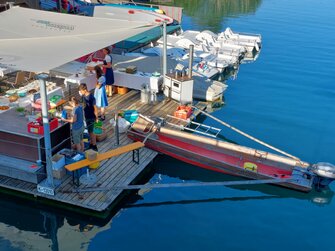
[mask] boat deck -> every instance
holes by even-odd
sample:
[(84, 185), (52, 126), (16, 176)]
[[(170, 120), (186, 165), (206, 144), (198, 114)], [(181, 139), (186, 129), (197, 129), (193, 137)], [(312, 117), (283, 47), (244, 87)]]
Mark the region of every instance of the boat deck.
[[(0, 187), (25, 193), (36, 198), (46, 198), (52, 200), (55, 205), (64, 203), (70, 205), (83, 209), (96, 212), (101, 212), (109, 208), (110, 205), (114, 203), (122, 192), (122, 189), (112, 189), (103, 191), (79, 193), (72, 190), (76, 188), (82, 189), (88, 186), (80, 183), (79, 187), (75, 187), (72, 180), (72, 175), (67, 174), (61, 181), (61, 185), (55, 190), (55, 196), (50, 196), (46, 194), (38, 193), (36, 184), (2, 176), (0, 176)], [(89, 172), (97, 176), (97, 182), (92, 186), (102, 188), (125, 186), (131, 184), (150, 163), (155, 158), (158, 153), (146, 148), (140, 148), (140, 160), (139, 165), (132, 161), (132, 151), (101, 162), (99, 168)], [(166, 117), (169, 113), (171, 116), (179, 104), (173, 100), (163, 100), (154, 104), (141, 104), (139, 91), (132, 90), (123, 95), (115, 94), (109, 98), (109, 106), (106, 112), (106, 119), (104, 122), (104, 126), (107, 132), (108, 136), (104, 141), (98, 143), (99, 152), (104, 152), (116, 148), (116, 139), (112, 125), (108, 121), (114, 117), (115, 111), (134, 109), (138, 110), (141, 114), (153, 116)], [(119, 140), (120, 146), (128, 144), (132, 142), (125, 134), (120, 134)]]

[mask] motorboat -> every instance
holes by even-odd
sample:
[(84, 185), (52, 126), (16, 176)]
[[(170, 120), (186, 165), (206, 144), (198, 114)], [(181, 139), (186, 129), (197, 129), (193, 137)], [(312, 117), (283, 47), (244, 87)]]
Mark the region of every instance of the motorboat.
[(287, 157), (223, 141), (216, 138), (212, 138), (195, 133), (191, 133), (170, 126), (166, 119), (151, 117), (140, 116), (132, 125), (130, 130), (127, 132), (129, 137), (134, 140), (143, 142), (149, 148), (177, 159), (209, 170), (250, 179), (265, 180), (274, 180), (276, 185), (305, 192), (310, 192), (315, 184), (319, 187), (328, 185), (335, 177), (335, 166), (329, 163), (323, 163), (311, 164), (296, 158)]

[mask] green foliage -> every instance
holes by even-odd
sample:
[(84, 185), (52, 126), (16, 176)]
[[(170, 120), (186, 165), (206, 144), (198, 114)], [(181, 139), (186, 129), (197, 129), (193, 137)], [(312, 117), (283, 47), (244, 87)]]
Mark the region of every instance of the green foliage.
[(262, 4), (262, 0), (173, 0), (168, 4), (174, 6), (183, 7), (183, 12), (188, 16), (192, 17), (199, 25), (204, 26), (211, 27), (213, 32), (218, 32), (222, 29), (220, 25), (225, 17), (234, 17), (242, 15), (252, 14), (256, 12), (257, 8)]

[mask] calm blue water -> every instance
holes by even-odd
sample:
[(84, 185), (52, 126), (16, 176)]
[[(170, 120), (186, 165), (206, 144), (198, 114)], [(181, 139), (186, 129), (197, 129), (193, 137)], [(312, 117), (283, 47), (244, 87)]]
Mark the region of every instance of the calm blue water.
[[(334, 250), (335, 218), (335, 204), (332, 191), (304, 194), (271, 186), (234, 187), (213, 187), (146, 190), (122, 208), (110, 221), (90, 226), (86, 220), (79, 221), (45, 209), (38, 209), (29, 205), (1, 199), (0, 214), (0, 250), (258, 250)], [(242, 65), (236, 80), (228, 82), (229, 86), (225, 96), (225, 106), (214, 115), (242, 130), (279, 148), (312, 163), (320, 161), (335, 163), (334, 145), (335, 139), (335, 26), (335, 0), (266, 0), (252, 1), (242, 0), (220, 1), (201, 0), (195, 1), (175, 1), (186, 7), (183, 23), (184, 29), (210, 29), (217, 32), (229, 25), (233, 30), (263, 34), (263, 49), (256, 63)], [(155, 173), (150, 181), (163, 183), (187, 181), (221, 181), (231, 179), (226, 176), (199, 169), (162, 156), (155, 163)], [(224, 128), (224, 135), (240, 144), (259, 147), (254, 143)], [(208, 119), (206, 123), (218, 126), (218, 124)], [(331, 187), (335, 192), (335, 182)]]

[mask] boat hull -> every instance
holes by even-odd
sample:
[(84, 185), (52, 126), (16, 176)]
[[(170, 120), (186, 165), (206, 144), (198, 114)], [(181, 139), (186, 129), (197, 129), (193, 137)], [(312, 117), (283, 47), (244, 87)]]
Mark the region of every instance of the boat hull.
[[(276, 179), (281, 178), (286, 179), (291, 178), (292, 170), (287, 169), (277, 169), (273, 167), (268, 167), (273, 169), (271, 173), (277, 173), (277, 175), (271, 175), (257, 171), (251, 171), (247, 168), (243, 168), (243, 163), (249, 162), (250, 163), (256, 163), (255, 158), (240, 160), (237, 158), (229, 156), (221, 156), (221, 153), (206, 149), (206, 144), (201, 147), (196, 144), (185, 143), (167, 135), (156, 133), (155, 134), (146, 139), (145, 146), (151, 149), (187, 163), (206, 169), (213, 171), (251, 179)], [(305, 192), (308, 192), (312, 189), (311, 182), (307, 184), (300, 184), (293, 182), (283, 182), (276, 185)], [(135, 131), (129, 131), (127, 136), (136, 141), (143, 141), (146, 136)], [(224, 158), (229, 158), (231, 161), (225, 161)], [(231, 162), (235, 160), (235, 164)], [(256, 164), (260, 166), (260, 163)]]

